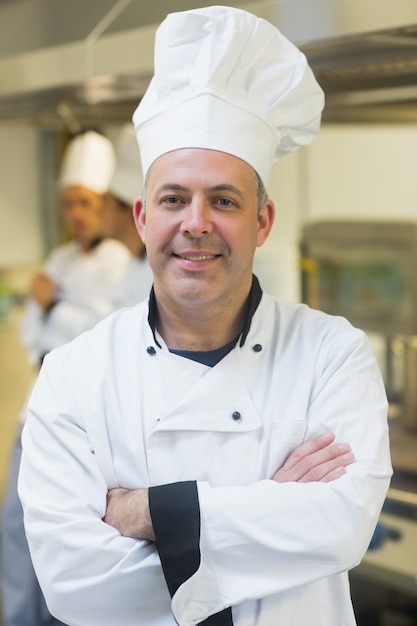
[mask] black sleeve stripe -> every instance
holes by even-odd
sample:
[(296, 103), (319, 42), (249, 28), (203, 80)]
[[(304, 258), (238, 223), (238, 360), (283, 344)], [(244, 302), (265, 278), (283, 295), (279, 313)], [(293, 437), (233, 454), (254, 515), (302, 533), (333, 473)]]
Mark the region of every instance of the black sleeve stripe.
[(200, 513), (196, 481), (187, 481), (149, 488), (149, 505), (155, 536), (164, 574), (171, 597), (175, 594), (178, 588), (198, 570), (200, 563)]
[[(191, 577), (199, 568), (201, 559), (200, 550), (200, 511), (196, 481), (188, 481), (152, 487), (148, 491), (150, 512), (157, 545), (162, 567), (170, 595), (173, 597), (179, 587)], [(227, 608), (200, 623), (205, 626), (233, 626), (231, 607)]]
[(232, 615), (231, 608), (227, 608), (222, 611), (211, 616), (202, 622), (200, 622), (199, 626), (233, 626)]

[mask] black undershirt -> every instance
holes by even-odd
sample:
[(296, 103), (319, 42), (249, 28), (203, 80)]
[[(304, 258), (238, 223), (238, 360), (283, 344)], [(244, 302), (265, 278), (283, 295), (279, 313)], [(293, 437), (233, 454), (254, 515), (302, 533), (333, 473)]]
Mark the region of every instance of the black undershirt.
[(225, 357), (234, 347), (237, 342), (239, 337), (236, 338), (224, 346), (218, 349), (207, 351), (197, 351), (179, 350), (169, 349), (170, 352), (195, 361), (208, 366), (213, 367)]

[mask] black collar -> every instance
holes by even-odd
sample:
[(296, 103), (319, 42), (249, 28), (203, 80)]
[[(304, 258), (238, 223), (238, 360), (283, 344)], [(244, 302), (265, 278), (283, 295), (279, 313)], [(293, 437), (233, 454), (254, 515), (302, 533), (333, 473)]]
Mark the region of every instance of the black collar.
[[(251, 289), (249, 295), (249, 301), (244, 324), (240, 338), (239, 346), (242, 347), (245, 342), (250, 329), (252, 318), (260, 303), (262, 296), (262, 290), (259, 282), (256, 276), (253, 274)], [(150, 294), (149, 303), (148, 322), (151, 328), (155, 342), (159, 348), (162, 348), (156, 337), (156, 325), (157, 305), (153, 285)]]

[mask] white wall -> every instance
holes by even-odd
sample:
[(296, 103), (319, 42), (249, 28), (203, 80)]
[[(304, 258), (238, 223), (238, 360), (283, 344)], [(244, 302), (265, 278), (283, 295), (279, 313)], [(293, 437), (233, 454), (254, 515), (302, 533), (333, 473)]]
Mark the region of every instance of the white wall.
[(339, 218), (364, 219), (383, 219), (400, 220), (417, 219), (417, 127), (410, 125), (372, 126), (345, 126), (324, 126), (318, 138), (308, 149), (309, 170), (308, 183), (309, 191), (306, 215), (311, 219), (335, 219)]
[(287, 156), (275, 164), (268, 189), (269, 197), (274, 201), (276, 212), (275, 221), (270, 236), (263, 246), (257, 250), (255, 257), (254, 271), (260, 280), (265, 291), (289, 300), (298, 301), (300, 297), (298, 269), (298, 242), (303, 203), (304, 186), (302, 181), (303, 175), (304, 157), (303, 150)]
[(43, 249), (40, 214), (40, 178), (38, 133), (33, 129), (17, 127), (0, 128), (0, 268), (16, 265), (23, 265), (38, 261), (42, 257)]

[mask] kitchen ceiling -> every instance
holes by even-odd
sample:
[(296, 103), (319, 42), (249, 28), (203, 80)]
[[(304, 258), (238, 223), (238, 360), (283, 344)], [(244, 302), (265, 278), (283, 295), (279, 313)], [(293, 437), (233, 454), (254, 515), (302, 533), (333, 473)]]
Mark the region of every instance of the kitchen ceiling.
[[(23, 123), (48, 128), (76, 128), (123, 122), (130, 118), (152, 75), (154, 33), (157, 25), (168, 12), (206, 5), (206, 1), (169, 0), (148, 2), (135, 0), (1, 0), (0, 5), (0, 124)], [(273, 22), (304, 51), (326, 95), (325, 122), (417, 122), (417, 3), (413, 0), (387, 0), (382, 4), (376, 0), (300, 0), (231, 0), (217, 3), (239, 6)]]

